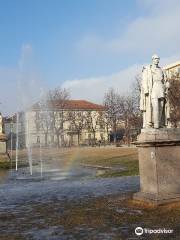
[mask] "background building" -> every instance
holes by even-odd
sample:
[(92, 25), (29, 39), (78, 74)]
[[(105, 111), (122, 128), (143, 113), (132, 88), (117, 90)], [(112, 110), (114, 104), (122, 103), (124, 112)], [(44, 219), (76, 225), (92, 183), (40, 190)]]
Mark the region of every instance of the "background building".
[(108, 141), (108, 133), (106, 128), (105, 115), (105, 110), (104, 106), (96, 104), (83, 100), (66, 100), (62, 108), (62, 103), (57, 100), (55, 101), (48, 102), (46, 106), (41, 106), (40, 102), (36, 104), (30, 109), (25, 113), (26, 129), (26, 144), (35, 145), (41, 144), (47, 146), (51, 145), (58, 146), (69, 146), (86, 145), (90, 145), (94, 144), (98, 142), (104, 142)]
[(32, 147), (45, 146), (68, 146), (87, 145), (102, 144), (108, 141), (109, 137), (108, 127), (105, 120), (105, 110), (104, 106), (96, 104), (83, 100), (66, 100), (62, 106), (62, 102), (57, 100), (46, 103), (46, 105), (39, 103), (35, 104), (25, 112), (21, 112), (16, 114), (12, 117), (8, 117), (4, 119), (5, 128), (5, 132), (8, 137), (8, 149), (12, 145), (14, 149), (16, 145), (16, 139), (18, 135), (18, 147), (22, 148), (30, 146)]
[[(14, 149), (16, 148), (16, 144), (17, 134), (18, 136), (18, 147), (20, 148), (24, 148), (25, 146), (25, 113), (23, 112), (17, 112), (19, 113), (12, 115), (14, 116), (9, 117), (5, 117), (3, 118), (4, 126), (4, 130), (6, 135), (8, 139), (7, 144), (8, 149)], [(17, 119), (18, 117), (18, 121)]]
[(164, 67), (165, 70), (168, 78), (169, 78), (173, 77), (171, 76), (175, 74), (180, 74), (180, 61), (177, 61), (177, 62), (170, 64)]

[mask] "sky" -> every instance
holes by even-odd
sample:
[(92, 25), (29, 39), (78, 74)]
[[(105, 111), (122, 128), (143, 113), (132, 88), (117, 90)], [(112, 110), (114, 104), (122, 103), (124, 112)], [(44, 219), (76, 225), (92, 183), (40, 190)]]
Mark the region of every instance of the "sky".
[(0, 104), (0, 111), (6, 115), (13, 113), (26, 107), (34, 102), (49, 89), (61, 86), (69, 89), (72, 99), (85, 99), (97, 103), (102, 103), (104, 94), (111, 87), (115, 88), (123, 94), (130, 90), (136, 75), (141, 72), (142, 66), (150, 63), (152, 54), (157, 53), (161, 58), (160, 65), (162, 66), (180, 60), (180, 33), (179, 29), (180, 15), (180, 0), (125, 0), (75, 0), (0, 0)]

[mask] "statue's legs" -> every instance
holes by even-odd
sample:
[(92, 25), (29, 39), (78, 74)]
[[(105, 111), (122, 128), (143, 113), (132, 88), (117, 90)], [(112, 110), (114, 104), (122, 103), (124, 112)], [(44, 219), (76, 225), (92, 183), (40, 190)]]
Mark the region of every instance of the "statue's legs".
[(168, 100), (165, 104), (165, 126), (169, 128), (171, 127), (170, 116), (170, 109), (169, 102)]
[(146, 113), (147, 112), (143, 111), (143, 128), (146, 128)]
[(160, 98), (158, 102), (159, 102), (159, 121), (160, 127), (163, 127), (165, 124), (165, 117), (163, 113), (164, 107), (164, 98)]
[(154, 128), (159, 128), (162, 123), (162, 116), (164, 104), (164, 100), (163, 98), (157, 99), (159, 98), (155, 98), (153, 99), (152, 100), (153, 112), (153, 116)]
[(153, 98), (155, 99), (152, 99), (153, 112), (153, 116), (154, 128), (159, 128), (159, 102), (157, 98)]
[(145, 99), (146, 101), (146, 109), (147, 110), (143, 111), (143, 128), (152, 128), (152, 110), (151, 103), (148, 95)]

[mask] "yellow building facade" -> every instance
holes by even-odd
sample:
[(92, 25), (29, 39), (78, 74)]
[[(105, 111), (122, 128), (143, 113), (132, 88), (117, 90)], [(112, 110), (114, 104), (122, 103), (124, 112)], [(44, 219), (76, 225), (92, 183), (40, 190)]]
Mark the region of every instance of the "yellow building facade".
[(165, 70), (168, 78), (170, 78), (175, 74), (180, 74), (180, 61), (177, 61), (177, 62), (170, 64), (164, 67)]
[(43, 146), (47, 146), (51, 145), (58, 146), (66, 146), (89, 145), (93, 145), (99, 143), (104, 143), (108, 141), (109, 134), (108, 129), (105, 118), (105, 110), (104, 106), (96, 104), (83, 100), (68, 100), (62, 109), (60, 102), (58, 105), (58, 101), (50, 104), (50, 107), (41, 109), (39, 104), (35, 104), (32, 108), (25, 112), (25, 119), (26, 145), (37, 146), (40, 144)]

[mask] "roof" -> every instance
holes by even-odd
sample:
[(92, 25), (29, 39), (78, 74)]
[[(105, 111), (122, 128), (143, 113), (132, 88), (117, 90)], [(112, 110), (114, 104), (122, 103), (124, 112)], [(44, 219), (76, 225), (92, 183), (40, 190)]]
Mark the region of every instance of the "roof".
[(177, 61), (177, 62), (170, 64), (164, 67), (165, 70), (168, 70), (174, 68), (178, 66), (180, 66), (180, 61)]
[[(67, 110), (97, 110), (101, 111), (105, 110), (105, 107), (102, 105), (97, 104), (84, 100), (69, 100), (63, 101), (55, 100), (47, 103), (49, 109), (53, 109), (60, 110), (62, 109)], [(31, 107), (31, 110), (38, 111), (40, 109), (40, 105), (38, 102)]]
[[(14, 114), (11, 116), (7, 116), (3, 117), (5, 123), (12, 123), (10, 122), (16, 123), (17, 119), (17, 113), (14, 113), (16, 114)], [(19, 116), (21, 116), (25, 113), (22, 111), (20, 112), (18, 112)]]

